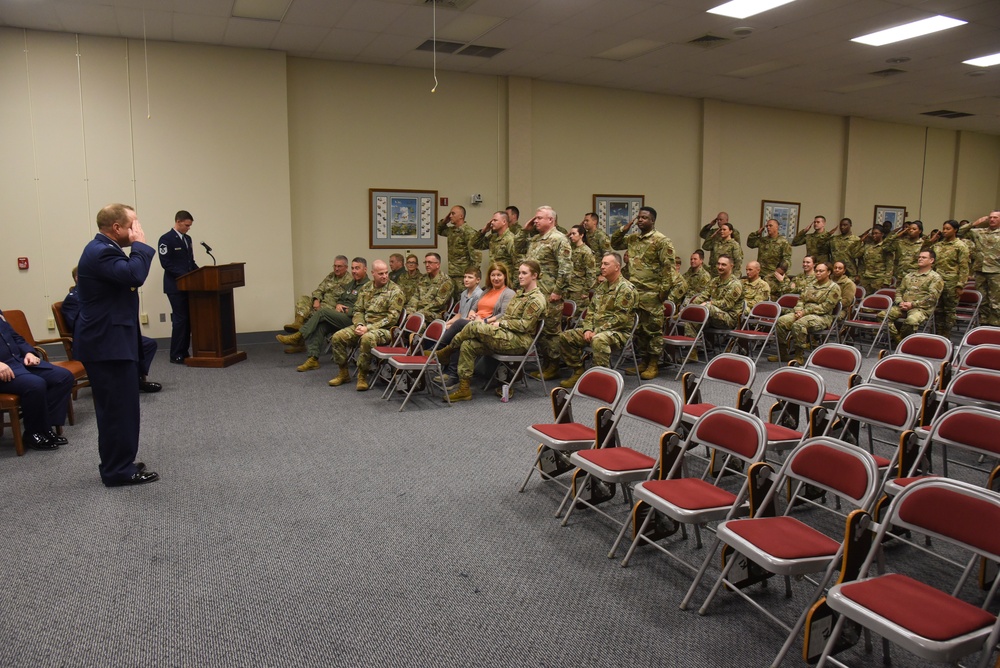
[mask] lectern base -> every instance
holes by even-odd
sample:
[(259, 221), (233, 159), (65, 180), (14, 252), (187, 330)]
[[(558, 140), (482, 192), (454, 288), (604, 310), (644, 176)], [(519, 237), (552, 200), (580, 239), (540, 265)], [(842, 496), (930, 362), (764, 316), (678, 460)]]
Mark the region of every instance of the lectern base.
[(215, 368), (222, 368), (227, 367), (247, 359), (247, 354), (243, 351), (237, 351), (233, 353), (219, 357), (191, 357), (185, 358), (185, 365), (192, 367)]

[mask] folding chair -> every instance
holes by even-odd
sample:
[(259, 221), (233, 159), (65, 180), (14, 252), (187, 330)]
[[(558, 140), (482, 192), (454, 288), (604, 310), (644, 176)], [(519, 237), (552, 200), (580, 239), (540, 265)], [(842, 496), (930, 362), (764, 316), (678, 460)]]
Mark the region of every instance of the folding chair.
[(23, 456), (25, 451), (23, 443), (20, 421), (20, 401), (18, 395), (0, 393), (0, 415), (4, 416), (0, 422), (0, 437), (2, 437), (4, 427), (10, 427), (13, 437), (15, 449), (17, 456)]
[(933, 405), (934, 386), (937, 378), (936, 371), (926, 359), (894, 354), (880, 359), (871, 370), (866, 382), (872, 385), (893, 388), (902, 391), (913, 404), (922, 425), (930, 417), (926, 413), (928, 407)]
[(538, 352), (538, 341), (544, 331), (545, 319), (541, 318), (537, 325), (536, 331), (531, 343), (523, 354), (493, 353), (488, 353), (488, 356), (497, 361), (498, 365), (484, 386), (484, 390), (489, 389), (494, 380), (500, 381), (499, 375), (502, 368), (508, 372), (511, 384), (520, 380), (527, 390), (528, 386), (527, 380), (528, 375), (525, 371), (525, 366), (531, 361), (537, 366), (538, 378), (542, 384), (543, 391), (547, 391), (540, 356)]
[(854, 308), (852, 313), (848, 314), (848, 317), (852, 317), (856, 311), (858, 305), (864, 300), (867, 295), (866, 289), (861, 286), (856, 286), (855, 295)]
[(833, 310), (831, 324), (828, 328), (822, 329), (811, 329), (806, 332), (810, 345), (816, 344), (821, 345), (828, 343), (831, 336), (835, 334), (838, 344), (841, 340), (841, 336), (840, 332), (842, 325), (839, 319), (843, 309), (843, 303), (838, 301)]
[(445, 330), (445, 321), (438, 318), (429, 324), (424, 333), (421, 346), (430, 344), (429, 355), (400, 355), (388, 357), (388, 363), (394, 371), (381, 398), (388, 400), (394, 393), (399, 384), (404, 377), (409, 377), (409, 382), (404, 399), (398, 411), (402, 412), (414, 392), (424, 386), (431, 395), (431, 388), (436, 386), (440, 388), (448, 404), (451, 405), (447, 388), (442, 379), (440, 383), (436, 383), (432, 380), (434, 373), (441, 375), (440, 365), (435, 354), (440, 344), (440, 340)]
[(985, 369), (989, 370), (1000, 371), (1000, 345), (984, 344), (967, 350), (963, 357), (959, 361), (957, 371), (963, 371), (969, 369)]
[(772, 373), (766, 380), (750, 411), (757, 416), (763, 412), (762, 403), (767, 396), (777, 401), (769, 410), (769, 418), (765, 422), (769, 450), (780, 452), (794, 447), (807, 435), (807, 431), (798, 429), (799, 418), (798, 413), (800, 408), (805, 409), (807, 418), (814, 407), (819, 407), (825, 396), (825, 383), (823, 378), (814, 371), (796, 367), (781, 367)]
[(562, 318), (561, 326), (563, 330), (570, 329), (574, 327), (577, 320), (576, 316), (577, 308), (577, 304), (574, 300), (568, 299), (564, 299), (563, 303)]
[[(838, 343), (826, 343), (814, 349), (805, 363), (804, 368), (821, 373), (825, 379), (830, 375), (847, 377), (846, 382), (847, 389), (861, 382), (862, 378), (859, 374), (862, 364), (862, 357), (857, 348)], [(840, 399), (841, 395), (827, 390), (822, 401), (822, 407), (833, 408)]]
[[(870, 356), (875, 347), (881, 339), (885, 340), (887, 347), (891, 347), (888, 328), (888, 318), (889, 310), (892, 306), (892, 298), (884, 294), (876, 293), (865, 298), (858, 307), (853, 318), (844, 321), (841, 326), (849, 331), (872, 333), (873, 339), (866, 356)], [(844, 340), (851, 340), (849, 333)]]
[(1000, 372), (984, 369), (969, 369), (957, 374), (942, 395), (931, 422), (937, 419), (949, 406), (958, 405), (972, 405), (985, 407), (991, 410), (1000, 411)]
[(883, 295), (888, 296), (893, 301), (897, 293), (895, 288), (882, 288), (873, 293), (876, 295)]
[(771, 301), (763, 301), (754, 306), (742, 326), (729, 332), (730, 342), (729, 351), (736, 345), (745, 346), (747, 351), (747, 357), (752, 356), (753, 347), (759, 344), (761, 348), (754, 359), (754, 364), (758, 364), (769, 342), (773, 343), (775, 339), (776, 325), (777, 319), (781, 314), (781, 308), (777, 302)]
[(666, 334), (673, 332), (674, 320), (678, 314), (677, 306), (671, 301), (666, 300), (663, 302), (664, 312), (664, 328), (663, 333)]
[(983, 296), (978, 290), (966, 288), (961, 292), (956, 308), (956, 325), (962, 326), (966, 333), (975, 327), (979, 325), (979, 315)]
[[(896, 355), (903, 355), (925, 359), (938, 369), (938, 374), (935, 386), (940, 387), (947, 386), (951, 373), (951, 363), (954, 353), (954, 347), (950, 339), (946, 337), (929, 333), (917, 332), (902, 339), (895, 352)], [(882, 356), (884, 351), (880, 351), (880, 359)]]
[[(541, 441), (528, 474), (518, 492), (523, 492), (532, 475), (537, 471), (542, 478), (550, 480), (573, 467), (568, 463), (568, 454), (577, 450), (595, 447), (598, 442), (602, 416), (616, 409), (621, 399), (624, 386), (624, 378), (618, 371), (600, 367), (590, 367), (581, 377), (569, 392), (560, 387), (554, 388), (551, 395), (555, 419), (553, 423), (540, 423), (529, 426), (527, 430), (534, 440)], [(595, 414), (595, 428), (573, 420), (573, 402), (579, 398), (596, 402), (599, 407)], [(606, 423), (612, 422), (609, 416)]]
[(750, 407), (752, 394), (750, 388), (753, 384), (756, 372), (756, 366), (750, 358), (730, 353), (723, 353), (709, 361), (701, 375), (694, 381), (691, 372), (686, 373), (682, 379), (683, 409), (682, 422), (691, 426), (702, 416), (716, 407), (716, 404), (703, 401), (703, 395), (710, 385), (714, 393), (716, 385), (726, 386), (735, 389), (736, 395), (732, 405), (736, 408)]
[[(649, 537), (645, 532), (657, 512), (676, 523), (693, 527), (698, 549), (701, 545), (700, 525), (734, 517), (745, 510), (745, 503), (749, 490), (749, 478), (743, 475), (741, 484), (735, 492), (725, 489), (726, 473), (739, 473), (732, 465), (741, 462), (743, 471), (763, 459), (766, 449), (766, 432), (761, 419), (742, 411), (727, 407), (717, 407), (699, 417), (681, 446), (668, 473), (658, 479), (639, 483), (633, 492), (637, 501), (634, 513), (635, 536), (622, 561), (622, 567), (627, 566), (638, 544), (642, 541), (655, 547), (701, 577), (708, 566), (717, 544), (709, 551), (700, 568), (686, 561)], [(699, 478), (683, 476), (691, 448), (702, 445), (713, 450), (725, 460), (718, 473), (712, 474), (710, 463)], [(639, 526), (637, 513), (641, 502), (651, 508)], [(682, 610), (686, 607), (687, 600), (681, 603)]]
[(909, 486), (895, 498), (884, 521), (879, 523), (877, 532), (856, 580), (835, 585), (828, 592), (826, 602), (839, 617), (826, 643), (818, 665), (848, 665), (830, 657), (834, 652), (846, 649), (840, 642), (845, 625), (850, 623), (881, 635), (883, 639), (883, 662), (889, 664), (890, 642), (923, 660), (957, 665), (959, 659), (979, 652), (978, 667), (986, 668), (1000, 638), (1000, 621), (989, 609), (997, 589), (995, 583), (981, 607), (960, 598), (971, 568), (964, 569), (950, 594), (939, 589), (941, 576), (927, 576), (940, 570), (906, 569), (908, 573), (899, 572), (909, 560), (895, 560), (893, 572), (870, 576), (871, 566), (884, 555), (891, 556), (892, 552), (880, 550), (887, 533), (894, 528), (917, 532), (942, 542), (970, 556), (967, 562), (970, 567), (980, 558), (1000, 562), (1000, 532), (985, 529), (1000, 526), (1000, 495), (959, 481), (938, 478), (924, 480)]
[[(822, 594), (840, 563), (845, 544), (849, 542), (877, 496), (880, 484), (877, 467), (870, 454), (856, 447), (829, 437), (807, 439), (789, 454), (752, 518), (725, 520), (717, 526), (717, 537), (723, 545), (724, 567), (698, 612), (704, 615), (723, 584), (789, 632), (772, 666), (779, 665), (796, 639), (811, 606)], [(794, 623), (790, 625), (749, 596), (744, 590), (750, 585), (776, 575), (784, 576), (786, 596), (791, 597), (791, 577), (803, 577), (811, 574), (820, 574), (817, 580), (806, 578), (816, 586)], [(837, 514), (833, 509), (805, 499), (798, 494), (806, 484), (830, 494), (853, 508), (843, 534), (828, 535), (821, 511)], [(775, 516), (777, 493), (787, 483), (795, 487), (783, 514)], [(702, 580), (696, 577), (688, 593), (688, 599)], [(803, 502), (808, 505), (812, 512), (797, 512)], [(794, 518), (788, 513), (794, 506), (797, 510)]]
[[(672, 334), (663, 336), (664, 349), (677, 350), (681, 356), (680, 366), (674, 380), (679, 379), (691, 353), (696, 353), (699, 343), (707, 358), (707, 349), (705, 345), (704, 332), (709, 316), (709, 309), (703, 305), (688, 305), (683, 309), (678, 317)], [(683, 326), (691, 324), (695, 331), (695, 336), (688, 336), (677, 332), (683, 332)]]
[(375, 361), (375, 370), (372, 377), (376, 383), (380, 378), (389, 381), (381, 376), (387, 360), (394, 356), (403, 356), (414, 355), (420, 349), (421, 339), (419, 335), (423, 328), (424, 322), (424, 315), (420, 313), (408, 314), (404, 312), (401, 326), (392, 341), (388, 345), (372, 347), (371, 353)]
[(793, 309), (797, 306), (800, 296), (798, 293), (788, 293), (790, 294), (781, 295), (776, 301), (783, 311)]
[(988, 326), (978, 326), (968, 331), (963, 337), (962, 341), (955, 351), (956, 362), (966, 353), (968, 349), (985, 344), (992, 345), (1000, 345), (1000, 327)]
[[(618, 520), (582, 497), (592, 478), (609, 485), (620, 485), (629, 510), (633, 507), (630, 483), (652, 479), (670, 447), (679, 440), (676, 430), (681, 418), (681, 399), (675, 391), (659, 386), (646, 384), (632, 391), (615, 412), (611, 430), (597, 448), (579, 450), (570, 454), (570, 462), (579, 469), (573, 473), (573, 482), (556, 514), (570, 501), (560, 525), (566, 526), (577, 504), (581, 503), (622, 526), (608, 556), (612, 558), (629, 524), (628, 517)], [(630, 422), (652, 426), (659, 434), (655, 442), (640, 445), (646, 438), (632, 434), (622, 434), (624, 418)], [(635, 447), (612, 444), (619, 440), (629, 440)]]

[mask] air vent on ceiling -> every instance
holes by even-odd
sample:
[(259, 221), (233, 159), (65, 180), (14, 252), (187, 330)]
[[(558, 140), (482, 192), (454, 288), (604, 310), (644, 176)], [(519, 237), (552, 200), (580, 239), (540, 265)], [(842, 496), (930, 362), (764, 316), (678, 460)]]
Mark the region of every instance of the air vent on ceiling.
[(947, 110), (934, 110), (936, 111), (922, 112), (922, 115), (925, 115), (950, 119), (956, 119), (971, 116), (974, 114)]
[(731, 41), (730, 39), (709, 34), (707, 34), (689, 41), (687, 44), (704, 48), (713, 48)]
[(884, 78), (901, 74), (906, 73), (906, 70), (895, 68), (887, 68), (882, 70), (876, 71), (870, 73), (870, 75)]
[(474, 2), (476, 0), (425, 0), (423, 4), (436, 4), (441, 7), (457, 10), (462, 10)]
[(439, 53), (445, 53), (449, 54), (454, 53), (463, 47), (463, 43), (452, 42), (439, 40), (436, 41), (436, 48), (434, 40), (427, 40), (415, 49), (427, 52), (436, 50)]
[(456, 55), (483, 57), (484, 58), (491, 58), (503, 52), (506, 49), (471, 44), (461, 51)]

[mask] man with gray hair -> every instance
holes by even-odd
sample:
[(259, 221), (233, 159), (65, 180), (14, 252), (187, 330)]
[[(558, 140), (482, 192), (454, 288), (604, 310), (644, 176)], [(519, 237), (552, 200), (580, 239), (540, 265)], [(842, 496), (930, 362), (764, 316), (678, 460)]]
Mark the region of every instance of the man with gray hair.
[[(335, 307), (351, 279), (347, 272), (349, 264), (348, 258), (344, 255), (337, 255), (334, 260), (333, 271), (324, 278), (310, 295), (303, 295), (295, 303), (294, 322), (284, 325), (285, 332), (291, 334), (297, 332), (312, 313), (316, 311), (322, 306)], [(285, 352), (301, 352), (305, 349), (290, 349)]]

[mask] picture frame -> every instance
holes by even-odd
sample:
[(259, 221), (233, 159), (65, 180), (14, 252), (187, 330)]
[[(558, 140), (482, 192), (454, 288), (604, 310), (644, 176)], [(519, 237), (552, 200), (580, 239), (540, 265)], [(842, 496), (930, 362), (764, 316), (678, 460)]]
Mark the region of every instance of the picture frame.
[(905, 221), (907, 212), (905, 206), (874, 205), (873, 225), (881, 225), (887, 222), (891, 223), (891, 229), (898, 229), (901, 224)]
[(437, 244), (437, 233), (436, 229), (438, 192), (434, 190), (388, 189), (374, 189), (369, 189), (370, 233), (370, 249), (392, 249), (435, 248)]
[(765, 225), (768, 220), (773, 219), (777, 220), (779, 225), (779, 234), (791, 241), (798, 232), (800, 215), (801, 203), (775, 200), (762, 200), (761, 207), (761, 227)]
[(644, 195), (620, 195), (594, 194), (593, 199), (593, 211), (597, 214), (600, 227), (610, 236), (619, 229), (637, 216), (640, 208), (644, 205)]

